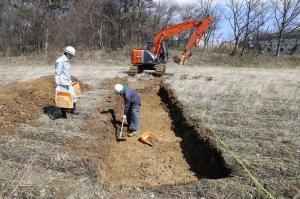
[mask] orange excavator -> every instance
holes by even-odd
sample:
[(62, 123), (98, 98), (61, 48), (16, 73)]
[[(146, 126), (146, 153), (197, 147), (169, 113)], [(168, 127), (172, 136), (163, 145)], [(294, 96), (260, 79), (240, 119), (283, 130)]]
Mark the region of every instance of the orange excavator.
[(168, 50), (166, 45), (163, 41), (168, 38), (176, 34), (190, 29), (195, 27), (195, 29), (185, 46), (184, 50), (182, 54), (182, 58), (179, 62), (185, 63), (185, 62), (191, 55), (190, 51), (193, 45), (197, 45), (200, 41), (200, 40), (207, 29), (211, 21), (211, 16), (207, 16), (207, 17), (201, 20), (189, 20), (179, 23), (171, 25), (165, 28), (160, 31), (154, 36), (153, 41), (148, 42), (147, 49), (133, 49), (131, 55), (131, 60), (132, 66), (130, 66), (128, 74), (134, 76), (137, 72), (141, 72), (144, 70), (155, 70), (155, 76), (161, 76), (165, 73), (166, 69), (166, 64), (168, 60)]

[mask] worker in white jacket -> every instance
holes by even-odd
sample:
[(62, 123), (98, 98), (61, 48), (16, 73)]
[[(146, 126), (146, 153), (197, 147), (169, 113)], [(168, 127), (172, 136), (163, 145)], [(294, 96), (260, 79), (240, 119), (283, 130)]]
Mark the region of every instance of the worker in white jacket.
[[(71, 73), (71, 66), (70, 62), (71, 60), (75, 55), (75, 49), (71, 46), (69, 46), (64, 49), (64, 55), (57, 59), (55, 65), (55, 80), (57, 87), (56, 86), (56, 91), (66, 91), (71, 93), (73, 100), (74, 106), (70, 113), (78, 115), (79, 113), (76, 109), (76, 105), (77, 99), (74, 90), (72, 86)], [(66, 111), (65, 109), (61, 109), (62, 111), (62, 116), (63, 118), (67, 118)]]

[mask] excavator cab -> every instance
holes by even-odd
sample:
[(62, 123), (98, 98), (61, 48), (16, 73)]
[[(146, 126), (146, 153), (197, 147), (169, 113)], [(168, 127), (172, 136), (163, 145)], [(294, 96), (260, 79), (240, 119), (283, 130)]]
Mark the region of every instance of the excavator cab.
[[(157, 64), (166, 64), (168, 60), (168, 47), (166, 42), (162, 42), (162, 47), (161, 51), (158, 56), (158, 57), (155, 62)], [(147, 50), (151, 51), (152, 46), (154, 42), (152, 41), (148, 41), (146, 49)]]
[(153, 41), (148, 41), (147, 44), (146, 50), (149, 50), (150, 51), (153, 44)]
[(164, 64), (166, 64), (168, 61), (168, 48), (167, 43), (163, 42), (162, 45), (162, 51), (159, 55), (159, 63)]
[(155, 75), (157, 76), (161, 76), (164, 74), (165, 70), (165, 64), (167, 63), (168, 59), (168, 50), (167, 46), (165, 42), (162, 42), (162, 46), (161, 51), (157, 56), (152, 53), (151, 49), (154, 42), (150, 41), (147, 44), (147, 45), (146, 49), (133, 49), (131, 55), (131, 61), (132, 65), (129, 69), (128, 75), (134, 76), (137, 72), (141, 72), (144, 70), (155, 70)]

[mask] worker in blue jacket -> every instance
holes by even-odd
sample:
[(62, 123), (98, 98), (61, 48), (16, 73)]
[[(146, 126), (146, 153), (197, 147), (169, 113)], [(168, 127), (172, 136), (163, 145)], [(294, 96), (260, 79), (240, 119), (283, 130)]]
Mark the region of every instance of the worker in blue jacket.
[(131, 88), (127, 85), (121, 84), (116, 84), (114, 88), (116, 94), (122, 95), (124, 99), (125, 105), (124, 110), (123, 119), (127, 119), (127, 122), (129, 126), (130, 132), (128, 135), (129, 137), (137, 135), (136, 134), (140, 124), (140, 113), (141, 101), (137, 91)]

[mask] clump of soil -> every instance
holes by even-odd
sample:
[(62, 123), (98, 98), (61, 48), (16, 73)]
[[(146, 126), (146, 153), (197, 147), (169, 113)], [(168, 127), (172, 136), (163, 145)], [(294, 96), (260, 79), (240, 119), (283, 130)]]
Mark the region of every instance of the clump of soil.
[[(55, 105), (54, 98), (55, 100), (55, 84), (53, 76), (46, 76), (35, 80), (23, 82), (19, 82), (13, 83), (0, 87), (0, 134), (6, 134), (14, 131), (18, 126), (20, 124), (25, 122), (36, 118), (43, 113), (43, 107), (48, 106)], [(81, 87), (83, 92), (89, 89), (89, 86), (79, 81)], [(78, 81), (77, 77), (72, 77), (72, 81)]]

